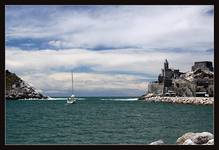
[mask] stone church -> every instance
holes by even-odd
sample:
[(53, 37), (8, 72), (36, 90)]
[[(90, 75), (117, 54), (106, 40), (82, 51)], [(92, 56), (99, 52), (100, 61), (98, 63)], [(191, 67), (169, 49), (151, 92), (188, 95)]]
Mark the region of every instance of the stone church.
[(179, 71), (179, 69), (169, 69), (169, 64), (167, 60), (167, 58), (164, 63), (164, 68), (163, 66), (162, 73), (158, 75), (158, 80), (153, 82), (148, 85), (148, 93), (153, 93), (158, 95), (167, 96), (213, 96), (214, 90), (214, 80), (213, 75), (214, 77), (212, 62), (209, 61), (205, 61), (195, 62), (191, 69), (191, 72), (184, 73)]

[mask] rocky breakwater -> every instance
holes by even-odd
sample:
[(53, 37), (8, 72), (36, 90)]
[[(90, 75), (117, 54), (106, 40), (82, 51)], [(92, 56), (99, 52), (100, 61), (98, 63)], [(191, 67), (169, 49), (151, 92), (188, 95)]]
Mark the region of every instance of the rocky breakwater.
[(162, 102), (171, 103), (188, 104), (205, 105), (213, 105), (214, 101), (214, 97), (176, 97), (178, 96), (174, 97), (162, 96), (151, 93), (148, 94), (143, 96), (138, 99), (141, 100), (142, 100), (150, 102)]
[(50, 97), (46, 96), (45, 96), (39, 92), (34, 88), (32, 87), (27, 83), (20, 78), (15, 74), (10, 72), (7, 69), (6, 72), (6, 99), (14, 99), (12, 100), (19, 99), (46, 99)]
[[(176, 142), (177, 145), (214, 145), (214, 135), (208, 132), (204, 132), (198, 133), (197, 133), (190, 132), (186, 133), (177, 139)], [(150, 145), (164, 145), (166, 144), (162, 141), (164, 140), (157, 140), (159, 141), (155, 141), (149, 144)]]

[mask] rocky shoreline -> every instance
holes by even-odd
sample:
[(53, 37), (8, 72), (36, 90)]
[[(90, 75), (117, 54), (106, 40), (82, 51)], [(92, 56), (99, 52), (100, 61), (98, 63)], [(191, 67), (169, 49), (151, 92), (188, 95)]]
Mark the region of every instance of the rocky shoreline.
[(44, 95), (38, 91), (38, 90), (31, 86), (26, 82), (19, 77), (14, 73), (8, 72), (10, 71), (6, 70), (6, 89), (5, 98), (8, 100), (27, 99), (25, 100), (34, 99), (40, 99), (38, 100), (48, 99), (49, 97)]
[[(204, 132), (198, 133), (197, 133), (190, 132), (186, 133), (177, 139), (176, 142), (177, 145), (214, 145), (214, 135), (208, 132)], [(161, 140), (155, 141), (149, 144), (150, 145), (165, 145), (164, 141), (160, 139)]]
[(176, 97), (178, 96), (174, 97), (160, 96), (159, 96), (151, 94), (150, 94), (143, 96), (138, 99), (141, 100), (151, 102), (161, 102), (170, 103), (183, 104), (187, 104), (204, 105), (213, 105), (214, 103), (214, 97)]

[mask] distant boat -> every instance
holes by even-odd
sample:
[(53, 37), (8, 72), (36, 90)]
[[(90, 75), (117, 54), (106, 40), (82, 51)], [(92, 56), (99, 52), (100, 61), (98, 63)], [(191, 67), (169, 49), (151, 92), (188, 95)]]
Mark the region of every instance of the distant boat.
[(73, 71), (72, 73), (72, 95), (71, 96), (67, 98), (67, 102), (68, 104), (72, 104), (76, 102), (76, 99), (74, 94), (73, 81)]

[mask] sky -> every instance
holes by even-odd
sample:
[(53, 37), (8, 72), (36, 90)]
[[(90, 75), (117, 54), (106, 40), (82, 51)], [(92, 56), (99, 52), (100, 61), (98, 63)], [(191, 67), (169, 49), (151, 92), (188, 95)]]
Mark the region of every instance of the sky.
[(29, 5), (7, 5), (5, 11), (5, 33), (6, 69), (17, 74), (21, 78), (44, 94), (50, 96), (67, 96), (71, 95), (71, 71), (74, 71), (74, 94), (77, 96), (139, 96), (144, 94), (147, 90), (148, 83), (157, 79), (165, 60), (168, 59), (170, 67), (178, 69), (183, 72), (191, 71), (191, 67), (195, 61), (214, 61), (214, 9), (213, 5), (170, 5), (140, 5), (92, 5), (88, 6), (84, 5), (54, 5), (50, 6), (42, 5), (37, 5), (33, 6)]

